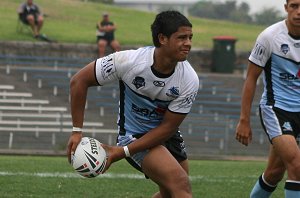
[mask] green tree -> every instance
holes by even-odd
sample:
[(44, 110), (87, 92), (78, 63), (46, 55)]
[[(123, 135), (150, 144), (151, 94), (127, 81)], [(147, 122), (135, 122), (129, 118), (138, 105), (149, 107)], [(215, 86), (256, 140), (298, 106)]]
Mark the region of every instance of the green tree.
[(256, 24), (263, 25), (268, 25), (272, 24), (281, 20), (283, 20), (283, 17), (278, 13), (280, 13), (277, 9), (273, 8), (264, 8), (264, 9), (254, 15), (254, 21)]
[(250, 23), (252, 22), (252, 18), (249, 14), (250, 8), (248, 4), (244, 2), (243, 2), (239, 5), (237, 5), (235, 0), (231, 0), (223, 3), (221, 2), (201, 1), (197, 3), (189, 9), (189, 13), (194, 16), (198, 17), (214, 19), (219, 19), (233, 21), (237, 22)]

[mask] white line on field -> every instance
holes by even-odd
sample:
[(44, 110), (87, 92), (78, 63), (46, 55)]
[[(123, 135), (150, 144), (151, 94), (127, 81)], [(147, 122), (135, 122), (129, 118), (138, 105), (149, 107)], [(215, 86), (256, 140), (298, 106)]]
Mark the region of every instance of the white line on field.
[[(76, 173), (72, 173), (62, 172), (63, 173), (57, 172), (52, 173), (50, 172), (31, 173), (25, 172), (1, 172), (0, 170), (0, 176), (20, 176), (41, 177), (46, 177), (67, 178), (83, 178), (83, 177)], [(224, 182), (225, 179), (226, 181), (227, 182), (241, 183), (241, 178), (239, 177), (216, 176), (210, 177), (212, 176), (208, 177), (197, 175), (199, 176), (190, 176), (190, 180), (193, 181), (200, 180), (208, 182)], [(122, 174), (110, 173), (106, 173), (101, 175), (95, 178), (111, 178), (115, 179), (119, 178), (134, 179), (145, 179), (144, 175), (140, 174)], [(255, 179), (259, 177), (257, 175), (253, 176), (244, 176), (249, 179)]]

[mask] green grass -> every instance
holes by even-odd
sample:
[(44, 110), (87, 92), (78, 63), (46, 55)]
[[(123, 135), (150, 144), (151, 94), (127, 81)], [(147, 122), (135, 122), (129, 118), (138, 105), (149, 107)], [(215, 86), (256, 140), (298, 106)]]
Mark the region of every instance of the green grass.
[[(21, 156), (0, 156), (0, 184), (1, 182), (0, 193), (1, 197), (90, 197), (113, 198), (148, 198), (157, 191), (157, 186), (150, 179), (144, 179), (143, 175), (127, 164), (125, 160), (122, 160), (113, 164), (106, 174), (91, 179), (79, 177), (67, 162), (66, 158), (60, 157), (43, 157)], [(254, 183), (263, 170), (266, 162), (254, 161), (222, 161), (190, 160), (190, 174), (194, 197), (217, 198), (237, 198), (248, 197)], [(277, 198), (284, 197), (283, 188), (283, 182), (281, 182), (272, 197)]]
[[(150, 26), (154, 19), (155, 13), (149, 13), (96, 3), (79, 1), (79, 0), (41, 0), (37, 1), (44, 13), (49, 16), (45, 19), (45, 24), (42, 32), (62, 43), (95, 43), (95, 31), (96, 23), (100, 18), (102, 12), (107, 11), (111, 14), (111, 19), (117, 24), (118, 29), (115, 35), (122, 45), (151, 45), (152, 41), (150, 31)], [(264, 27), (260, 26), (241, 24), (215, 20), (211, 20), (195, 18), (190, 17), (193, 24), (193, 33), (194, 31), (193, 46), (196, 48), (212, 48), (213, 43), (212, 40), (213, 36), (226, 35), (235, 36), (238, 40), (236, 46), (237, 50), (247, 51), (251, 49), (258, 34)], [(0, 16), (1, 20), (0, 25), (0, 39), (8, 41), (34, 41), (29, 32), (22, 34), (16, 32), (17, 20), (16, 10), (22, 0), (0, 0)]]

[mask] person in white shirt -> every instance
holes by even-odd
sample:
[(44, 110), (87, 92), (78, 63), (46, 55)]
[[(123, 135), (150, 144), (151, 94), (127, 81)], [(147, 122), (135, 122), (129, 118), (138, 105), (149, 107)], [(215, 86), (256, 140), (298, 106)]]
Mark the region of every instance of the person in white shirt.
[(119, 82), (120, 90), (119, 108), (118, 127), (118, 146), (103, 145), (108, 155), (106, 171), (113, 162), (125, 158), (133, 166), (142, 172), (159, 186), (159, 192), (152, 197), (169, 197), (188, 198), (193, 196), (188, 175), (188, 161), (183, 139), (179, 130), (180, 125), (190, 110), (195, 99), (199, 86), (199, 80), (197, 74), (186, 59), (191, 49), (193, 33), (192, 25), (186, 17), (177, 11), (164, 11), (157, 15), (151, 27), (154, 46), (144, 47), (134, 50), (120, 51), (98, 59), (85, 67), (72, 77), (70, 85), (71, 101), (71, 107), (73, 126), (77, 128), (70, 136), (67, 148), (67, 153), (69, 161), (82, 137), (84, 129), (76, 130), (83, 127), (84, 109), (88, 87), (93, 86), (104, 86), (109, 83)]

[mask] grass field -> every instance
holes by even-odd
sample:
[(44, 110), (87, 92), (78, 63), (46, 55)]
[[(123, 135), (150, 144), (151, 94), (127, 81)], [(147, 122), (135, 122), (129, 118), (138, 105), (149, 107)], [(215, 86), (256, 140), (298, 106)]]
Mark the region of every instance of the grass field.
[[(74, 172), (72, 168), (67, 162), (66, 158), (60, 157), (14, 156), (0, 156), (0, 197), (89, 197), (112, 198), (148, 198), (157, 191), (157, 187), (152, 181), (145, 179), (143, 175), (131, 167), (123, 160), (117, 162), (104, 174), (92, 179), (83, 178)], [(194, 198), (244, 198), (249, 197), (249, 193), (258, 176), (261, 174), (266, 162), (258, 161), (222, 161), (190, 160), (190, 178), (193, 190)], [(284, 182), (281, 182), (272, 197), (277, 198), (284, 197), (283, 188)]]
[[(122, 8), (114, 6), (76, 0), (39, 0), (37, 3), (48, 17), (45, 18), (45, 23), (42, 32), (62, 43), (96, 43), (95, 33), (96, 29), (96, 24), (104, 11), (109, 12), (113, 21), (117, 24), (118, 29), (115, 35), (122, 45), (151, 45), (152, 42), (150, 30), (150, 26), (154, 19), (155, 14)], [(193, 46), (197, 48), (202, 48), (211, 49), (213, 44), (212, 39), (214, 36), (225, 35), (235, 36), (238, 40), (236, 47), (238, 50), (249, 51), (253, 46), (258, 33), (265, 27), (253, 25), (234, 23), (218, 20), (212, 20), (189, 17), (193, 24), (193, 29), (194, 35), (193, 42)], [(17, 15), (16, 11), (18, 7), (23, 0), (1, 0), (0, 3), (0, 39), (3, 41), (35, 41), (32, 37), (30, 32), (20, 33), (16, 32), (17, 22)]]

